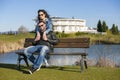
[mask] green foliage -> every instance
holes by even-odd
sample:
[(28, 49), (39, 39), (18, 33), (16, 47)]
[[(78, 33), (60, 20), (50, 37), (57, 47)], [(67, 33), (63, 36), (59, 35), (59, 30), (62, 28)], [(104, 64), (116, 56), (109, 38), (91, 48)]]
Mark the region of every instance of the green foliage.
[(108, 26), (107, 26), (105, 21), (104, 20), (102, 24), (102, 28), (103, 30), (101, 31), (106, 32), (108, 30)]
[(75, 35), (77, 36), (79, 36), (83, 33), (79, 32), (76, 32)]
[(63, 33), (57, 32), (56, 33), (57, 37), (60, 38), (71, 38), (76, 37), (74, 33), (67, 33), (61, 32)]
[(75, 35), (77, 36), (88, 35), (89, 35), (89, 33), (81, 32), (76, 32)]
[(119, 34), (118, 26), (115, 26), (115, 24), (113, 24), (111, 30), (112, 33), (115, 34)]
[(102, 25), (100, 20), (99, 19), (97, 26), (97, 30), (98, 32), (102, 32)]
[(107, 26), (105, 21), (104, 20), (101, 25), (101, 21), (99, 19), (97, 26), (97, 31), (100, 32), (106, 32), (108, 30), (108, 26)]
[(28, 69), (24, 66), (22, 66), (22, 70), (20, 70), (20, 71), (16, 69), (16, 66), (18, 65), (8, 64), (0, 64), (0, 74), (1, 72), (0, 78), (4, 80), (119, 80), (120, 78), (120, 68), (112, 68), (106, 67), (108, 68), (102, 67), (88, 67), (88, 69), (85, 69), (83, 73), (80, 73), (80, 69), (79, 66), (64, 66), (64, 69), (63, 70), (59, 70), (59, 67), (43, 68), (40, 69), (40, 71), (38, 71), (32, 74), (32, 75), (28, 73)]
[[(108, 42), (116, 43), (120, 43), (120, 34), (113, 35), (111, 30), (108, 30), (106, 35), (97, 34), (85, 33), (81, 32), (73, 33), (64, 33), (56, 32), (57, 37), (60, 38), (68, 38), (83, 37), (89, 37), (91, 41), (91, 43), (93, 43), (98, 40), (100, 40)], [(11, 35), (0, 35), (0, 42), (18, 42), (19, 40), (23, 40), (23, 39), (31, 37), (32, 38), (34, 38), (35, 33), (27, 33), (23, 34)]]
[[(104, 20), (101, 25), (101, 21), (99, 19), (97, 26), (97, 31), (100, 32), (104, 32), (108, 31), (108, 27), (105, 21)], [(115, 27), (115, 24), (113, 24), (111, 29), (110, 29), (112, 33), (112, 34), (117, 35), (115, 34), (119, 34), (118, 26), (116, 25)]]

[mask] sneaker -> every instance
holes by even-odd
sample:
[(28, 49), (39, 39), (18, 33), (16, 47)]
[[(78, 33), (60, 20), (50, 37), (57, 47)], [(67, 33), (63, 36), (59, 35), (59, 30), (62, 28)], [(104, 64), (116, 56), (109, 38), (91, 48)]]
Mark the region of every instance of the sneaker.
[(45, 61), (45, 67), (49, 67), (49, 65), (46, 59)]
[(30, 74), (32, 74), (38, 69), (33, 68), (32, 67), (29, 71)]
[(41, 69), (39, 68), (35, 71), (39, 71)]
[(42, 65), (42, 63), (37, 70), (35, 71), (39, 71)]
[(47, 62), (46, 67), (50, 67), (50, 66)]
[[(47, 68), (51, 66), (48, 64), (45, 65), (46, 69)], [(35, 71), (39, 71), (41, 68), (41, 64), (38, 69)]]

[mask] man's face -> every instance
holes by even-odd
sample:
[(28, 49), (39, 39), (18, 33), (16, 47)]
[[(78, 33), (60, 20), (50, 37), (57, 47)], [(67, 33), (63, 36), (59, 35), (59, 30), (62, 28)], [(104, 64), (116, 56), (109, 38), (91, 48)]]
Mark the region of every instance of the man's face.
[(40, 22), (39, 25), (41, 31), (44, 32), (46, 29), (45, 23), (44, 22)]

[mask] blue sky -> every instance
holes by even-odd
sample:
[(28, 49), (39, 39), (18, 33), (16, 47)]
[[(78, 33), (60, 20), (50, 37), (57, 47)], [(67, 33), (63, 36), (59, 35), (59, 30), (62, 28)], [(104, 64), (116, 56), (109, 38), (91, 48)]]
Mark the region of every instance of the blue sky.
[(58, 16), (62, 17), (71, 18), (74, 16), (76, 18), (80, 19), (84, 19), (87, 21), (86, 24), (89, 27), (94, 27), (96, 28), (98, 20), (100, 19), (102, 21), (104, 20), (110, 29), (112, 26), (112, 24), (117, 24), (120, 31), (120, 0), (0, 0), (0, 32), (8, 31), (12, 30), (13, 31), (18, 30), (18, 28), (22, 25), (29, 29), (27, 30), (32, 30), (36, 27), (34, 27), (35, 22), (32, 19), (36, 18), (38, 9), (43, 9), (47, 10), (47, 11), (50, 15), (51, 16)]

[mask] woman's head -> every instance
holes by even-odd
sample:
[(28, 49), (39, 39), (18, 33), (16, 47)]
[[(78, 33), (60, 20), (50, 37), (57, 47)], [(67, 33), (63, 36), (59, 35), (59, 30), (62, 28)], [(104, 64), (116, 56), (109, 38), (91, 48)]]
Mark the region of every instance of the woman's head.
[(39, 9), (41, 10), (38, 10), (38, 20), (41, 21), (39, 20), (44, 20), (45, 18), (49, 18), (49, 16), (47, 12), (43, 9)]

